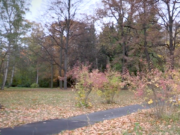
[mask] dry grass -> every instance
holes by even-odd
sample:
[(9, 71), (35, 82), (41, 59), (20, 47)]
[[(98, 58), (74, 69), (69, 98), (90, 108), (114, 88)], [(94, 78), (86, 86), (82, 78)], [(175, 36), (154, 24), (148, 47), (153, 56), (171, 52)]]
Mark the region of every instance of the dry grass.
[(62, 118), (66, 118), (72, 116), (88, 113), (101, 110), (104, 110), (117, 107), (130, 105), (139, 103), (143, 100), (135, 98), (133, 93), (129, 91), (123, 91), (119, 92), (115, 98), (116, 104), (103, 104), (101, 98), (98, 97), (96, 93), (92, 93), (90, 97), (90, 100), (93, 106), (92, 108), (78, 108), (75, 104), (76, 92), (71, 90), (72, 89), (67, 90), (51, 89), (35, 88), (37, 89), (27, 88), (12, 88), (1, 91), (0, 92), (0, 102), (4, 107), (5, 108), (0, 110), (0, 128), (10, 127), (14, 127), (15, 126), (29, 123), (39, 121), (51, 119)]

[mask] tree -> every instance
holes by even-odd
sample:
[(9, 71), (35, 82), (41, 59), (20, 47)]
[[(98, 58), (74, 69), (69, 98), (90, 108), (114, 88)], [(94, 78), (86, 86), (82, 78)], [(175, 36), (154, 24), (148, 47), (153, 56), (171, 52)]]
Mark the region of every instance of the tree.
[[(62, 38), (62, 34), (65, 38), (64, 48), (62, 44), (61, 45), (59, 44), (61, 48), (60, 51), (60, 55), (62, 54), (61, 51), (62, 48), (64, 52), (64, 87), (66, 90), (67, 86), (67, 75), (68, 63), (68, 59), (69, 43), (71, 36), (70, 30), (73, 23), (73, 19), (74, 19), (76, 14), (78, 3), (80, 2), (79, 0), (75, 1), (71, 0), (53, 0), (50, 5), (49, 10), (51, 14), (55, 14), (55, 16), (52, 16), (53, 21), (58, 25), (59, 29), (63, 30), (64, 31), (59, 31), (59, 38)], [(62, 27), (62, 23), (63, 21), (63, 25)], [(54, 37), (53, 39), (55, 39)]]
[(174, 58), (174, 52), (178, 44), (179, 44), (178, 37), (180, 26), (180, 21), (179, 17), (180, 13), (180, 2), (177, 0), (160, 0), (158, 4), (159, 4), (159, 15), (161, 19), (161, 23), (163, 27), (164, 25), (164, 30), (165, 30), (168, 36), (168, 40), (167, 47), (169, 51), (170, 65), (170, 69), (174, 70), (174, 63), (175, 65)]
[(157, 43), (159, 41), (158, 38), (160, 39), (160, 28), (157, 22), (158, 22), (158, 19), (156, 17), (157, 13), (157, 9), (156, 4), (152, 1), (141, 0), (137, 0), (134, 6), (137, 11), (137, 13), (135, 13), (135, 17), (134, 18), (136, 21), (133, 26), (136, 30), (136, 35), (135, 39), (137, 42), (136, 46), (138, 46), (138, 50), (142, 51), (142, 53), (144, 53), (143, 57), (145, 58), (147, 65), (149, 73), (150, 72), (153, 66), (152, 59), (150, 54), (152, 54), (156, 51), (155, 50), (154, 48), (158, 46)]
[[(113, 23), (111, 24), (105, 24), (103, 30), (102, 28), (102, 32), (99, 34), (99, 38), (98, 47), (100, 51), (100, 53), (106, 57), (105, 59), (107, 59), (104, 61), (108, 61), (105, 63), (106, 66), (107, 63), (108, 62), (113, 62), (115, 58), (119, 53), (120, 49), (119, 50), (119, 45), (117, 45), (117, 41), (115, 37), (116, 35), (117, 37), (117, 32)], [(121, 70), (122, 67), (118, 68), (117, 64), (114, 61), (113, 67), (117, 70)]]
[(73, 25), (70, 30), (72, 34), (70, 42), (69, 55), (69, 67), (72, 68), (78, 62), (85, 64), (90, 63), (93, 68), (96, 68), (97, 66), (96, 60), (97, 56), (96, 39), (94, 24), (90, 23), (75, 21), (74, 21)]
[(127, 41), (128, 35), (125, 27), (124, 26), (125, 21), (127, 20), (126, 16), (128, 16), (126, 6), (125, 8), (125, 4), (128, 4), (128, 1), (118, 0), (102, 0), (102, 1), (104, 5), (104, 9), (99, 9), (98, 12), (99, 17), (108, 18), (115, 20), (115, 27), (113, 26), (115, 29), (116, 33), (113, 35), (114, 39), (114, 44), (118, 45), (120, 48), (119, 53), (120, 53), (119, 55), (121, 67), (121, 72), (123, 73), (126, 67), (126, 62), (127, 62), (126, 58), (128, 57), (128, 52)]
[[(113, 18), (113, 20), (107, 28), (103, 30), (104, 34), (100, 34), (100, 43), (104, 38), (105, 42), (102, 44), (109, 44), (110, 47), (114, 46), (113, 53), (113, 61), (111, 57), (111, 61), (112, 61), (116, 68), (121, 68), (122, 74), (125, 70), (127, 68), (131, 70), (139, 70), (139, 64), (142, 63), (140, 59), (145, 59), (148, 66), (148, 70), (151, 71), (152, 65), (151, 54), (154, 54), (154, 48), (158, 46), (158, 41), (159, 43), (161, 33), (160, 32), (160, 27), (158, 24), (158, 19), (156, 18), (157, 10), (156, 5), (153, 1), (139, 0), (129, 0), (125, 1), (121, 0), (103, 0), (104, 6), (105, 4), (103, 11), (101, 8), (98, 12), (100, 17), (107, 18)], [(107, 42), (108, 38), (111, 41)], [(113, 30), (115, 32), (109, 32)], [(137, 69), (131, 69), (135, 67)], [(110, 49), (105, 49), (108, 50)]]
[(21, 33), (22, 35), (22, 31), (21, 31), (24, 25), (23, 23), (24, 19), (25, 12), (28, 11), (27, 4), (28, 3), (23, 0), (16, 0), (18, 1), (12, 0), (7, 0), (9, 1), (4, 0), (0, 0), (0, 13), (1, 27), (2, 35), (5, 41), (6, 41), (7, 47), (5, 48), (7, 53), (6, 58), (6, 63), (4, 71), (3, 80), (1, 88), (3, 91), (7, 78), (10, 61), (10, 56), (12, 48), (17, 42), (20, 35)]
[[(55, 47), (50, 36), (46, 36), (44, 33), (42, 25), (34, 22), (31, 23), (32, 29), (31, 35), (25, 38), (26, 43), (28, 46), (29, 57), (31, 60), (32, 65), (31, 66), (31, 70), (34, 72), (36, 72), (36, 81), (33, 82), (36, 82), (38, 84), (40, 79), (47, 79), (50, 75), (51, 79), (51, 87), (53, 87), (54, 69), (54, 65), (57, 64), (56, 58), (57, 60), (56, 52), (57, 52)], [(44, 67), (51, 67), (51, 74), (49, 75), (50, 72), (44, 71)], [(43, 61), (43, 64), (39, 64), (42, 63)]]
[[(66, 27), (64, 22), (62, 21), (61, 21), (57, 23), (52, 23), (49, 29), (50, 33), (50, 35), (51, 39), (54, 44), (54, 46), (55, 46), (59, 47), (57, 48), (59, 51), (59, 63), (57, 64), (59, 68), (59, 76), (62, 77), (64, 69), (63, 64), (64, 66), (63, 61), (63, 54), (65, 39), (64, 35), (65, 31), (65, 27)], [(62, 88), (62, 81), (60, 78), (59, 83), (59, 87)]]

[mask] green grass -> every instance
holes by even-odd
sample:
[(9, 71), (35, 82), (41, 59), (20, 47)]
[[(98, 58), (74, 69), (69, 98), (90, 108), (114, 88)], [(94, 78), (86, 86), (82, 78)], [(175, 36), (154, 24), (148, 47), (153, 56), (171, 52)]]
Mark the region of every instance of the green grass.
[(44, 104), (49, 105), (55, 106), (57, 105), (61, 105), (61, 102), (66, 103), (74, 98), (74, 95), (72, 91), (61, 91), (57, 89), (47, 89), (37, 88), (39, 89), (27, 88), (15, 89), (10, 88), (3, 91), (0, 91), (0, 104), (1, 104), (8, 108), (13, 108), (11, 107), (16, 106), (30, 107), (32, 106)]
[[(69, 90), (50, 89), (46, 88), (10, 88), (3, 91), (0, 91), (0, 104), (1, 104), (8, 108), (12, 108), (14, 106), (18, 106), (29, 107), (37, 105), (44, 105), (44, 104), (53, 106), (57, 106), (57, 105), (61, 106), (65, 106), (69, 105), (74, 106), (75, 104), (76, 92)], [(115, 99), (116, 105), (123, 106), (132, 104), (136, 104), (140, 102), (142, 100), (138, 99), (140, 100), (135, 99), (134, 95), (132, 92), (128, 91), (121, 91), (116, 95)], [(94, 92), (92, 92), (89, 98), (89, 100), (92, 104), (94, 106), (105, 105), (107, 105), (102, 103), (103, 100)]]

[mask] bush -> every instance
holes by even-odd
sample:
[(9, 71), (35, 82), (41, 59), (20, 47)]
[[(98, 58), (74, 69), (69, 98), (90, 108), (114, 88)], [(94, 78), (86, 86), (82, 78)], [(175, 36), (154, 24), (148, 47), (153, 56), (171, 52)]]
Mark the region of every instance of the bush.
[(39, 81), (39, 86), (42, 87), (49, 87), (51, 82), (52, 81), (48, 78), (44, 78), (40, 80)]
[(32, 83), (34, 84), (31, 84), (31, 88), (38, 88), (40, 86), (36, 83)]
[[(104, 99), (106, 103), (111, 104), (109, 103), (114, 103), (114, 97), (119, 90), (121, 90), (121, 89), (123, 86), (122, 79), (121, 81), (121, 76), (118, 72), (112, 71), (110, 69), (104, 73), (104, 80), (105, 80), (101, 85), (97, 84), (100, 86), (97, 87), (97, 91), (98, 95), (99, 95)], [(100, 80), (102, 80), (102, 76), (101, 78), (97, 78)], [(96, 83), (98, 83), (97, 80)]]
[(17, 85), (16, 87), (31, 87), (31, 85), (28, 81), (27, 83)]
[(89, 102), (88, 101), (88, 97), (90, 94), (93, 88), (93, 79), (89, 72), (88, 67), (84, 66), (82, 66), (82, 69), (78, 68), (80, 69), (76, 68), (76, 72), (77, 72), (79, 73), (75, 75), (77, 76), (73, 76), (77, 78), (77, 82), (75, 86), (75, 87), (78, 91), (77, 92), (77, 106), (82, 107), (91, 107), (91, 103)]
[(109, 69), (104, 73), (98, 71), (100, 70), (92, 70), (92, 72), (89, 71), (89, 68), (90, 67), (81, 65), (82, 66), (74, 67), (68, 74), (69, 76), (73, 76), (71, 77), (76, 79), (73, 80), (76, 80), (76, 84), (75, 87), (77, 91), (77, 95), (78, 106), (83, 106), (87, 107), (92, 105), (90, 104), (92, 103), (88, 102), (88, 97), (93, 89), (94, 90), (98, 93), (99, 97), (100, 96), (104, 99), (106, 103), (114, 103), (114, 97), (116, 93), (120, 90), (122, 86), (124, 86), (121, 80), (121, 76), (118, 72), (112, 71)]
[(155, 69), (148, 73), (141, 73), (137, 74), (137, 76), (131, 78), (131, 85), (132, 83), (135, 89), (136, 96), (142, 96), (147, 103), (149, 104), (153, 104), (154, 106), (153, 108), (154, 112), (158, 118), (159, 118), (166, 114), (168, 110), (172, 107), (170, 101), (171, 98), (175, 95), (176, 95), (180, 94), (179, 81), (180, 73), (177, 71), (170, 71), (162, 72), (158, 70)]

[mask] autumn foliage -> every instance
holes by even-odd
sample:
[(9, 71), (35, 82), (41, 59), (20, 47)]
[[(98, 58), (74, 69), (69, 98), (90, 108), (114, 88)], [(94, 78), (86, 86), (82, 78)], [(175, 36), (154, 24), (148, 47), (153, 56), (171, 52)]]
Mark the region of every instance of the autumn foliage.
[(180, 73), (180, 72), (176, 70), (171, 70), (163, 72), (160, 71), (156, 69), (152, 70), (152, 72), (144, 73), (138, 73), (137, 76), (129, 76), (128, 79), (130, 80), (132, 88), (134, 89), (136, 97), (137, 96), (143, 97), (146, 103), (155, 105), (154, 110), (158, 117), (161, 117), (167, 110), (173, 104), (177, 104), (179, 103), (179, 99), (177, 98), (180, 93), (180, 87), (179, 83), (180, 77), (179, 79)]
[(105, 103), (114, 103), (114, 97), (118, 91), (120, 91), (125, 86), (134, 91), (136, 97), (142, 97), (146, 103), (154, 105), (154, 111), (157, 115), (159, 117), (166, 112), (168, 107), (169, 108), (172, 104), (172, 100), (174, 105), (174, 103), (179, 103), (178, 96), (180, 94), (180, 90), (179, 81), (180, 72), (176, 70), (171, 70), (163, 72), (157, 69), (153, 69), (151, 72), (145, 71), (147, 72), (140, 72), (135, 75), (133, 75), (128, 72), (126, 74), (122, 74), (119, 72), (111, 70), (108, 65), (105, 72), (100, 72), (100, 71), (96, 69), (94, 70), (90, 70), (90, 66), (78, 65), (80, 66), (76, 66), (67, 74), (70, 76), (74, 79), (76, 80), (75, 88), (77, 91), (77, 105), (79, 106), (83, 106), (88, 107), (92, 105), (89, 96), (92, 91), (94, 91), (103, 99)]
[(88, 100), (88, 97), (92, 90), (96, 91), (99, 96), (103, 98), (106, 103), (113, 103), (115, 94), (122, 88), (124, 84), (121, 80), (121, 76), (119, 72), (114, 71), (109, 68), (104, 72), (101, 72), (97, 69), (90, 71), (90, 66), (89, 66), (79, 65), (81, 66), (76, 66), (67, 74), (70, 76), (74, 79), (76, 80), (75, 89), (77, 90), (77, 94), (78, 106), (91, 106), (91, 104)]

